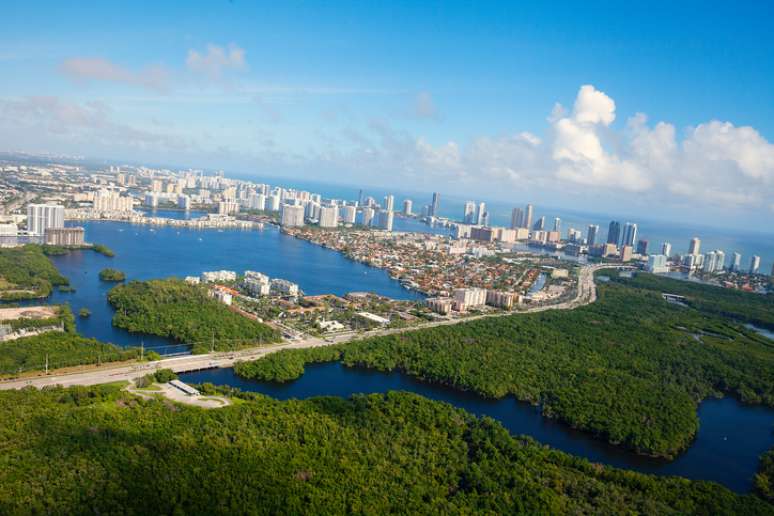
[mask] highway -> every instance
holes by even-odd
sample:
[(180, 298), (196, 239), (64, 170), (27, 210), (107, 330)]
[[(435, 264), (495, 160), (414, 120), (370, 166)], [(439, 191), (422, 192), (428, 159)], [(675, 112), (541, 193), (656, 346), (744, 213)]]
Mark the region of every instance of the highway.
[(38, 388), (54, 386), (92, 385), (132, 380), (150, 373), (158, 369), (170, 369), (178, 373), (220, 367), (232, 367), (236, 361), (254, 360), (283, 349), (298, 349), (332, 345), (370, 337), (404, 332), (445, 325), (459, 324), (488, 317), (498, 317), (524, 313), (531, 313), (549, 310), (569, 310), (592, 303), (597, 300), (596, 287), (593, 279), (595, 271), (604, 268), (632, 268), (625, 266), (606, 265), (583, 266), (579, 274), (576, 296), (571, 300), (556, 304), (536, 306), (517, 312), (501, 312), (454, 319), (435, 321), (408, 328), (374, 330), (369, 332), (353, 332), (326, 339), (311, 337), (258, 348), (253, 348), (232, 352), (224, 352), (168, 358), (142, 364), (94, 366), (92, 370), (66, 374), (51, 374), (47, 376), (31, 377), (0, 382), (0, 390), (17, 389), (32, 386)]

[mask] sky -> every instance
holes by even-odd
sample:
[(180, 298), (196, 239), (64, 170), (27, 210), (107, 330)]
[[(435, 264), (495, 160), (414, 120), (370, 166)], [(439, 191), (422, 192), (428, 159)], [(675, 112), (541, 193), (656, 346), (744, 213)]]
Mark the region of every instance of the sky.
[(456, 196), (553, 206), (773, 232), (774, 202), (774, 2), (758, 2), (514, 2), (261, 2), (207, 0), (200, 2), (4, 2), (0, 8), (4, 22), (0, 42), (0, 151), (63, 154), (125, 162), (224, 170), (228, 172), (443, 193)]

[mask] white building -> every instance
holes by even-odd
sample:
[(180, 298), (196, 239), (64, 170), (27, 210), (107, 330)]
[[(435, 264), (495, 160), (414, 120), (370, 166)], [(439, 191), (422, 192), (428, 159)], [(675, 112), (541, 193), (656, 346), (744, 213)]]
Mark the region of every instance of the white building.
[(455, 309), (461, 312), (473, 308), (485, 305), (487, 297), (487, 292), (485, 289), (477, 288), (458, 288), (453, 291), (454, 305)]
[(190, 210), (191, 206), (191, 198), (187, 195), (183, 194), (179, 194), (177, 200), (177, 207), (186, 210)]
[(51, 228), (64, 228), (64, 207), (59, 205), (51, 204), (30, 204), (27, 208), (27, 228), (29, 233), (40, 236), (44, 235), (46, 229)]
[(373, 208), (369, 207), (365, 207), (362, 211), (362, 225), (367, 226), (371, 226), (373, 221), (375, 212)]
[(751, 259), (750, 270), (749, 269), (750, 274), (757, 274), (759, 273), (760, 265), (760, 260), (761, 262), (760, 256), (756, 255), (753, 255)]
[(254, 296), (265, 296), (270, 294), (270, 279), (268, 276), (258, 272), (246, 270), (244, 274), (243, 284), (244, 288)]
[(239, 209), (240, 207), (238, 202), (232, 201), (220, 201), (218, 204), (218, 215), (231, 215), (239, 213)]
[(269, 211), (275, 212), (279, 211), (281, 202), (281, 198), (279, 194), (273, 194), (268, 197), (268, 203), (267, 201), (268, 206), (265, 208)]
[(735, 272), (738, 272), (741, 268), (741, 259), (742, 257), (740, 253), (736, 252), (735, 251), (732, 255), (732, 263), (730, 269)]
[(254, 193), (249, 196), (248, 201), (248, 205), (249, 209), (263, 211), (265, 210), (266, 202), (266, 197), (262, 194), (259, 193), (257, 194)]
[(116, 191), (104, 189), (94, 193), (93, 210), (105, 212), (112, 211), (125, 212), (132, 211), (133, 207), (133, 198), (128, 196), (122, 196)]
[(410, 199), (405, 199), (403, 202), (403, 214), (408, 216), (412, 215), (413, 201)]
[(377, 225), (378, 227), (387, 231), (392, 231), (393, 228), (394, 214), (392, 211), (385, 211), (383, 210), (378, 212), (377, 221)]
[(320, 209), (319, 226), (323, 228), (336, 228), (338, 224), (338, 207), (334, 205), (335, 206), (322, 206)]
[(357, 210), (355, 206), (351, 206), (343, 206), (339, 211), (342, 223), (347, 224), (355, 224), (356, 218)]
[(671, 243), (665, 241), (662, 245), (661, 254), (665, 255), (667, 258), (671, 256), (672, 248)]
[(270, 285), (271, 291), (276, 293), (280, 295), (295, 296), (299, 296), (299, 286), (296, 284), (289, 281), (282, 279), (276, 278), (271, 280)]
[(301, 205), (293, 205), (283, 204), (280, 217), (280, 224), (284, 227), (298, 227), (304, 225), (304, 207)]
[(236, 281), (236, 272), (227, 270), (221, 270), (219, 271), (213, 271), (203, 272), (201, 275), (201, 282), (205, 283), (219, 281)]
[(667, 256), (663, 254), (655, 254), (653, 255), (649, 255), (648, 258), (647, 270), (652, 273), (664, 273), (668, 272)]

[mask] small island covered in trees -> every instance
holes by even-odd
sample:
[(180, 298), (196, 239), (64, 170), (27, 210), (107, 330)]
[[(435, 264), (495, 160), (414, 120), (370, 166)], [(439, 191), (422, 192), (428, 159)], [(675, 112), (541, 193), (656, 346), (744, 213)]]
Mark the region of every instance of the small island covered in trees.
[(194, 353), (205, 353), (211, 350), (231, 350), (278, 342), (281, 336), (277, 330), (233, 311), (223, 304), (210, 297), (205, 286), (189, 284), (179, 279), (170, 278), (164, 280), (134, 281), (114, 287), (108, 294), (109, 303), (117, 310), (112, 320), (115, 326), (134, 332), (142, 332), (171, 338), (179, 342), (190, 344)]

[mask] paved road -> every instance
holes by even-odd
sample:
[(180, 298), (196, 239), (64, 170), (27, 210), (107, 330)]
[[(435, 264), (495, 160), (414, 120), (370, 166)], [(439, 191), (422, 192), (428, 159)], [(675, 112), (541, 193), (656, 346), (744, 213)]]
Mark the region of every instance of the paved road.
[[(253, 348), (231, 353), (217, 353), (169, 358), (149, 363), (117, 366), (95, 366), (94, 370), (69, 374), (52, 375), (0, 382), (0, 389), (18, 389), (30, 386), (39, 388), (56, 385), (68, 386), (77, 385), (91, 385), (130, 380), (143, 376), (157, 369), (165, 368), (178, 372), (183, 372), (218, 367), (232, 367), (236, 361), (254, 360), (283, 349), (296, 349), (326, 346), (374, 336), (378, 336), (431, 327), (458, 324), (488, 317), (510, 316), (514, 312), (500, 312), (493, 314), (485, 314), (464, 318), (436, 321), (405, 329), (390, 329), (359, 333), (353, 332), (326, 339), (312, 337), (259, 348)], [(526, 313), (562, 309), (572, 309), (597, 301), (596, 289), (593, 279), (594, 272), (599, 269), (615, 267), (610, 265), (584, 266), (580, 271), (576, 296), (571, 300), (557, 304), (532, 307), (517, 313)]]

